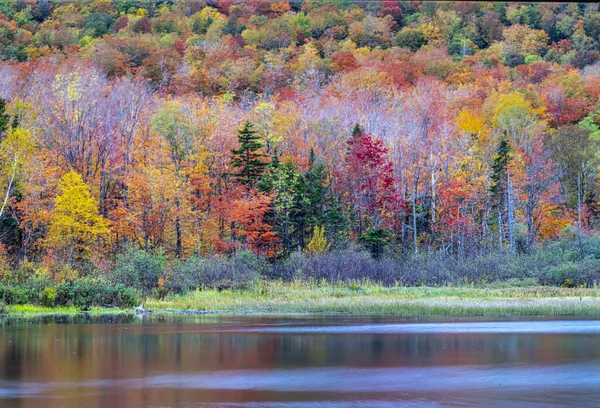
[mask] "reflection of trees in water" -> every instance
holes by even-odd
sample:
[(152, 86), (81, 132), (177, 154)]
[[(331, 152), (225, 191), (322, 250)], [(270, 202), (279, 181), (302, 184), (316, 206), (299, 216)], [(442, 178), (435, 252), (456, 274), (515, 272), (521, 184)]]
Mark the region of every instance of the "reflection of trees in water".
[[(136, 379), (180, 373), (207, 372), (254, 369), (259, 370), (331, 367), (362, 368), (381, 367), (487, 366), (507, 363), (540, 364), (567, 360), (585, 362), (600, 358), (597, 335), (480, 334), (372, 334), (276, 333), (244, 332), (240, 330), (258, 328), (283, 322), (279, 320), (229, 320), (216, 316), (206, 317), (166, 318), (170, 323), (159, 323), (159, 317), (145, 318), (147, 324), (138, 324), (140, 320), (134, 316), (70, 317), (13, 320), (1, 326), (0, 361), (5, 379), (32, 382), (54, 381), (61, 382), (116, 379)], [(177, 389), (160, 389), (163, 394), (177, 396)], [(203, 390), (215, 398), (215, 391)], [(140, 400), (146, 403), (152, 398)]]

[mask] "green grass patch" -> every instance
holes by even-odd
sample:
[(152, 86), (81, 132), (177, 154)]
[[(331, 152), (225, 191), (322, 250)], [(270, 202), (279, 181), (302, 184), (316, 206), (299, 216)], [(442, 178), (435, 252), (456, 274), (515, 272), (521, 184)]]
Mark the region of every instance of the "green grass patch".
[(322, 314), (333, 313), (391, 315), (411, 317), (457, 317), (480, 316), (498, 317), (523, 316), (600, 316), (600, 288), (520, 287), (516, 288), (438, 287), (386, 287), (370, 282), (353, 282), (335, 285), (315, 282), (296, 281), (291, 283), (275, 282), (260, 282), (244, 290), (199, 290), (183, 295), (167, 296), (164, 300), (148, 299), (144, 306), (151, 310), (195, 310), (225, 313), (293, 313)]
[[(355, 281), (342, 284), (298, 280), (291, 282), (269, 281), (257, 281), (245, 289), (233, 290), (200, 289), (183, 295), (168, 295), (165, 299), (148, 298), (144, 304), (144, 309), (156, 312), (199, 311), (228, 314), (327, 314), (388, 315), (407, 317), (477, 317), (560, 316), (600, 316), (600, 288), (518, 287), (497, 287), (493, 285), (486, 287), (465, 286), (409, 287), (400, 286), (388, 287), (368, 281)], [(11, 306), (8, 310), (9, 315), (53, 315), (82, 313), (80, 308), (72, 306), (49, 307), (25, 304)], [(134, 309), (102, 308), (93, 308), (87, 313), (100, 314), (134, 313)]]
[[(24, 304), (20, 305), (15, 305), (9, 306), (5, 312), (8, 315), (49, 315), (72, 314), (84, 313), (82, 312), (81, 308), (71, 306), (64, 306), (50, 307), (28, 304)], [(84, 312), (86, 313), (95, 314), (114, 314), (123, 313), (126, 309), (110, 308), (94, 308)]]

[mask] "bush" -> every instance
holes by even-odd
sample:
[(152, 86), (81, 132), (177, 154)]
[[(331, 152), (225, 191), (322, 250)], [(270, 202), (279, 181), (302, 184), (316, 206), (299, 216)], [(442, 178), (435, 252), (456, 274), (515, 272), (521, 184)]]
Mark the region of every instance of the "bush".
[(223, 289), (237, 289), (244, 288), (251, 282), (266, 274), (268, 264), (264, 258), (246, 251), (240, 251), (230, 257), (218, 257), (204, 258), (192, 257), (175, 265), (170, 272), (169, 277), (165, 284), (173, 293), (180, 293), (190, 291), (200, 287)]
[(101, 280), (87, 278), (71, 282), (65, 282), (58, 285), (56, 289), (57, 293), (56, 300), (56, 304), (61, 305), (74, 306), (82, 308), (88, 308), (93, 306), (118, 307), (133, 307), (140, 303), (140, 299), (136, 291), (121, 284), (112, 285)]
[(163, 275), (166, 262), (165, 256), (163, 252), (149, 253), (143, 251), (130, 248), (118, 256), (114, 273), (114, 278), (116, 282), (138, 290), (144, 295), (150, 294), (153, 289), (157, 287), (159, 278)]
[(580, 262), (569, 262), (549, 267), (539, 278), (540, 284), (544, 285), (570, 287), (591, 286), (600, 281), (600, 260), (594, 259), (586, 259)]
[(52, 280), (48, 271), (33, 264), (24, 264), (16, 270), (5, 274), (0, 284), (0, 299), (9, 304), (40, 304), (46, 306), (75, 306), (81, 308), (96, 306), (132, 307), (139, 304), (141, 295), (163, 297), (170, 293), (185, 293), (199, 288), (242, 289), (261, 279), (325, 281), (331, 283), (342, 283), (353, 289), (366, 280), (386, 285), (429, 286), (474, 284), (480, 286), (502, 288), (542, 285), (570, 287), (593, 286), (600, 283), (600, 238), (588, 238), (581, 241), (562, 241), (550, 243), (517, 255), (503, 251), (460, 257), (438, 251), (416, 254), (407, 252), (394, 254), (384, 251), (377, 253), (377, 259), (369, 252), (356, 248), (313, 254), (295, 252), (287, 259), (269, 263), (265, 258), (242, 250), (229, 257), (219, 256), (204, 258), (193, 257), (177, 262), (169, 270), (165, 268), (165, 259), (163, 253), (149, 254), (142, 251), (130, 250), (119, 256), (113, 273), (105, 276), (66, 280), (57, 284)]
[(299, 278), (306, 278), (316, 280), (325, 280), (329, 282), (336, 282), (367, 279), (388, 284), (394, 283), (398, 276), (397, 264), (390, 257), (385, 257), (380, 260), (376, 260), (369, 253), (362, 251), (347, 250), (326, 253), (320, 256), (310, 256), (302, 254), (297, 254), (281, 265), (279, 275), (282, 279), (289, 280)]
[(408, 254), (404, 257), (393, 257), (388, 254), (382, 255), (379, 260), (373, 258), (369, 253), (352, 250), (330, 252), (319, 256), (311, 256), (304, 254), (294, 254), (286, 261), (278, 265), (278, 277), (285, 280), (304, 279), (325, 280), (332, 283), (367, 280), (378, 282), (387, 285), (398, 283), (409, 286), (425, 285), (430, 286), (471, 284), (500, 286), (505, 284), (526, 285), (531, 286), (534, 281), (537, 285), (568, 286), (592, 286), (600, 281), (600, 238), (586, 239), (581, 245), (576, 242), (556, 242), (541, 247), (535, 252), (516, 255), (502, 251), (467, 257), (457, 257), (438, 252), (416, 254)]
[(38, 299), (35, 299), (35, 301), (32, 301), (31, 297), (31, 291), (27, 288), (20, 286), (0, 286), (0, 298), (4, 300), (8, 304), (16, 304), (37, 303)]
[(40, 301), (40, 304), (44, 306), (49, 307), (53, 306), (57, 295), (56, 289), (55, 289), (51, 287), (45, 287), (40, 293), (39, 297)]
[(55, 306), (75, 306), (81, 308), (88, 308), (93, 306), (132, 307), (140, 303), (140, 297), (136, 291), (121, 284), (112, 284), (102, 280), (85, 278), (79, 280), (61, 283), (57, 285), (50, 281), (32, 279), (24, 284), (0, 286), (0, 299), (4, 299), (7, 304), (37, 304), (48, 307)]

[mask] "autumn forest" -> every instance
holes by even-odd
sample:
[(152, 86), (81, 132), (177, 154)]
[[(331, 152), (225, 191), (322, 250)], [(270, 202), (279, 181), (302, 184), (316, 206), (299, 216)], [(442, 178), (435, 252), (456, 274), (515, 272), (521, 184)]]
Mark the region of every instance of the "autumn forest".
[(281, 0), (11, 0), (0, 2), (0, 291), (13, 302), (57, 302), (73, 290), (117, 285), (119, 293), (101, 292), (132, 304), (138, 293), (160, 296), (204, 287), (234, 288), (258, 277), (273, 279), (369, 279), (387, 284), (426, 285), (508, 280), (562, 286), (594, 285), (600, 278), (600, 151), (600, 10), (598, 4), (555, 3)]

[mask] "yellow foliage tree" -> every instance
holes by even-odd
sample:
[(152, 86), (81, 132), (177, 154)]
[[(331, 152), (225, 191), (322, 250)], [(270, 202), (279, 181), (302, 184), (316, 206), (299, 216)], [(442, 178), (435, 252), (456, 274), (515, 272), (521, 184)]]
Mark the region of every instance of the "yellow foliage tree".
[(309, 252), (316, 255), (321, 254), (329, 250), (330, 245), (324, 235), (324, 226), (318, 227), (320, 226), (315, 226), (313, 231), (313, 235), (307, 246)]
[(89, 252), (92, 245), (109, 234), (108, 221), (98, 211), (98, 204), (91, 195), (89, 186), (84, 182), (80, 174), (74, 171), (70, 171), (59, 180), (59, 192), (54, 201), (54, 208), (48, 233), (48, 241), (53, 245), (67, 252), (68, 263), (71, 264), (76, 251), (79, 256), (83, 256)]
[(471, 135), (475, 136), (479, 136), (483, 130), (485, 125), (485, 119), (470, 111), (466, 109), (462, 109), (459, 113), (457, 119), (457, 126), (462, 130)]

